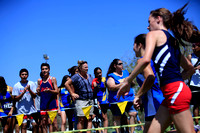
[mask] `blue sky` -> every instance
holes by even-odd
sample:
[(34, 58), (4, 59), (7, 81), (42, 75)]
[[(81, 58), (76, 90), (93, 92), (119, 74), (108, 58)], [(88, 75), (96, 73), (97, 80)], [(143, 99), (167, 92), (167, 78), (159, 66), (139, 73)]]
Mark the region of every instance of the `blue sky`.
[[(147, 33), (148, 17), (151, 10), (163, 7), (168, 9), (173, 12), (184, 5), (189, 0), (142, 0), (138, 1), (134, 0), (57, 0), (0, 0), (0, 49), (1, 53), (0, 60), (0, 75), (5, 77), (7, 84), (11, 86), (20, 81), (19, 72), (20, 68), (27, 68), (29, 71), (29, 80), (36, 81), (39, 77), (41, 63), (45, 62), (42, 55), (47, 53), (50, 58), (48, 62), (51, 66), (50, 75), (51, 75), (57, 78), (58, 85), (60, 85), (63, 76), (69, 73), (67, 70), (70, 66), (77, 65), (77, 60), (84, 60), (88, 61), (89, 69), (89, 73), (93, 75), (94, 68), (98, 66), (102, 68), (104, 77), (111, 62), (114, 58), (125, 59), (128, 57), (131, 58), (135, 55), (132, 52), (134, 37), (141, 33)], [(191, 0), (189, 4), (186, 16), (200, 29), (200, 19), (199, 15), (200, 3), (198, 0)]]

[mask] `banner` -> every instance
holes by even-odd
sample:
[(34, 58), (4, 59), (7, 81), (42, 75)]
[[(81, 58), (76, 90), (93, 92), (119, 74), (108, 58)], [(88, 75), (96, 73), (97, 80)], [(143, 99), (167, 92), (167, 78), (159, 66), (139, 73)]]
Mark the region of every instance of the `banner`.
[(51, 119), (51, 123), (53, 123), (54, 120), (57, 115), (57, 111), (47, 111), (48, 114), (50, 119)]
[(23, 121), (24, 114), (19, 114), (21, 115), (16, 115), (16, 118), (18, 122), (18, 124), (20, 127)]
[(84, 107), (82, 108), (83, 112), (88, 120), (89, 118), (90, 110), (92, 106), (87, 106), (89, 107)]
[(129, 101), (123, 101), (125, 102), (121, 102), (117, 103), (118, 106), (121, 112), (122, 115), (125, 111), (126, 106), (128, 102)]

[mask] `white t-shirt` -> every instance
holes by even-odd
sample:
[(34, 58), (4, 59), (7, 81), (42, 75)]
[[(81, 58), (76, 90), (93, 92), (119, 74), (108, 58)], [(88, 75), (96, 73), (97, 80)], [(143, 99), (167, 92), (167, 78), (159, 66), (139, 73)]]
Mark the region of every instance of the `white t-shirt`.
[[(192, 75), (190, 84), (191, 86), (200, 87), (200, 72), (198, 68), (193, 75)], [(192, 55), (191, 62), (193, 66), (197, 63), (198, 59), (198, 57), (193, 53)], [(197, 66), (200, 65), (200, 61), (197, 65)]]
[[(30, 91), (29, 93), (28, 89), (21, 99), (17, 102), (16, 106), (18, 114), (22, 114), (22, 113), (26, 115), (29, 115), (33, 113), (37, 112), (36, 107), (35, 109), (33, 98), (31, 96)], [(28, 83), (23, 83), (19, 82), (14, 85), (12, 93), (13, 96), (19, 96), (22, 92), (23, 94), (24, 88), (28, 85), (30, 85), (30, 89), (35, 93), (36, 93), (36, 86), (34, 82), (30, 81), (26, 82)]]
[[(38, 95), (36, 95), (35, 100), (35, 106), (38, 111), (40, 111), (40, 96)], [(35, 83), (38, 88), (38, 85), (36, 81)]]

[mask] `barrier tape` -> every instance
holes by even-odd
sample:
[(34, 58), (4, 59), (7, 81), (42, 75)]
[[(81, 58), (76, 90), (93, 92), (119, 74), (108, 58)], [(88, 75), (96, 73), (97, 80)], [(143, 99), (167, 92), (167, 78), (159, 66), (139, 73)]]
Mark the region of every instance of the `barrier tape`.
[[(94, 131), (98, 130), (111, 129), (121, 128), (130, 127), (134, 127), (143, 125), (146, 123), (142, 123), (140, 124), (135, 124), (129, 125), (115, 126), (106, 127), (96, 128), (88, 129), (74, 130), (67, 131), (53, 132), (56, 133), (66, 133), (81, 132), (91, 131), (96, 130)], [(193, 119), (200, 118), (200, 116), (196, 117), (192, 117)]]
[(134, 127), (144, 125), (144, 123), (140, 123), (142, 124), (135, 124), (129, 125), (115, 126), (106, 127), (96, 128), (88, 129), (74, 130), (67, 131), (55, 132), (53, 133), (67, 133), (80, 132), (92, 131), (95, 130), (95, 131), (98, 130), (111, 129), (121, 128), (130, 127)]

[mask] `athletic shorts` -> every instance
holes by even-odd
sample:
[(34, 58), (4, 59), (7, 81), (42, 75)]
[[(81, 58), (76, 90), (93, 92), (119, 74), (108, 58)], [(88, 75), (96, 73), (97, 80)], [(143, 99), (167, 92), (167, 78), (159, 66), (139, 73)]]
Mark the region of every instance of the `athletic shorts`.
[(94, 109), (94, 101), (92, 100), (76, 100), (75, 103), (75, 105), (77, 116), (81, 116), (81, 117), (85, 116), (85, 115), (82, 108), (85, 107), (91, 106), (91, 107), (89, 115), (93, 115)]
[[(110, 109), (114, 117), (115, 116), (121, 116), (122, 115), (120, 110), (117, 104), (111, 104), (111, 105)], [(137, 111), (134, 107), (133, 102), (128, 102), (126, 107), (125, 112), (129, 113), (130, 112), (137, 112)]]
[(153, 116), (149, 116), (145, 117), (145, 121), (147, 121), (151, 122), (155, 116), (156, 115), (151, 115)]
[(101, 109), (101, 113), (102, 112), (105, 114), (109, 108), (110, 104), (100, 104)]
[(60, 111), (66, 111), (64, 110), (74, 109), (76, 107), (66, 107), (68, 108), (64, 107), (60, 107)]
[(163, 95), (165, 98), (161, 104), (169, 109), (169, 113), (172, 114), (176, 114), (180, 112), (182, 112), (190, 108), (190, 101), (192, 96), (190, 88), (183, 82), (181, 81), (175, 81), (177, 82), (170, 83), (160, 88), (162, 89)]
[(10, 116), (6, 117), (2, 117), (1, 123), (3, 128), (4, 126), (5, 128), (6, 123), (7, 125), (7, 120), (10, 119), (15, 119), (15, 116)]
[(200, 104), (200, 87), (190, 86), (190, 88), (192, 92), (192, 96), (191, 103), (189, 104), (199, 106)]
[(23, 123), (27, 123), (28, 119), (30, 122), (31, 123), (36, 123), (32, 116), (30, 115), (24, 115), (23, 119)]

